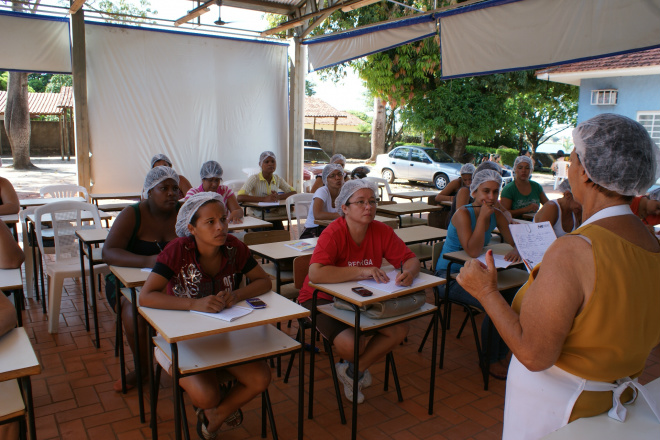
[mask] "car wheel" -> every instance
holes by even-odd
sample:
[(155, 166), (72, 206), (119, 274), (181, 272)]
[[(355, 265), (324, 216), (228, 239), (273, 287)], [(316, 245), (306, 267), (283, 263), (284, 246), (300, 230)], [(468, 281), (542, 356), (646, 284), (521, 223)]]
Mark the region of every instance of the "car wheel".
[(434, 181), (435, 187), (439, 190), (441, 190), (445, 188), (449, 182), (449, 179), (447, 175), (443, 173), (438, 174), (434, 176)]
[(388, 181), (388, 183), (393, 183), (395, 179), (395, 177), (393, 171), (390, 169), (383, 169), (382, 174), (382, 178)]

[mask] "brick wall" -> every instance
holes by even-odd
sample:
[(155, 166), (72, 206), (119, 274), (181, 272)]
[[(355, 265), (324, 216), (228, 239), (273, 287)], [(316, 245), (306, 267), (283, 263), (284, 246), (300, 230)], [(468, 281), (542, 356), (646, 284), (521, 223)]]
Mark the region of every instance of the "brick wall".
[[(61, 152), (61, 144), (60, 123), (48, 121), (31, 121), (30, 153), (30, 157), (60, 156)], [(0, 120), (0, 144), (2, 156), (11, 157), (11, 149), (4, 125), (4, 120)], [(73, 138), (73, 134), (71, 131), (70, 136), (71, 155), (75, 157)]]

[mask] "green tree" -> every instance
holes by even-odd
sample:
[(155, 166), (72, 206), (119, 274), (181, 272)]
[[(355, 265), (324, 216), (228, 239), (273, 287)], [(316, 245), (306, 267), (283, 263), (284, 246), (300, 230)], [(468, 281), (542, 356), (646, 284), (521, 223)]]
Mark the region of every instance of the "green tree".
[(316, 94), (316, 90), (315, 89), (316, 85), (313, 81), (307, 80), (305, 82), (305, 96), (306, 96), (310, 97)]
[[(157, 10), (151, 8), (151, 4), (149, 0), (140, 0), (136, 6), (134, 3), (126, 0), (89, 0), (85, 2), (85, 7), (90, 10), (94, 11), (104, 16), (106, 21), (111, 22), (124, 22), (132, 24), (141, 23), (145, 23), (152, 22), (147, 18), (158, 14)], [(61, 5), (69, 5), (69, 0), (60, 0)]]
[(62, 74), (56, 74), (52, 76), (50, 81), (47, 85), (45, 91), (49, 93), (59, 93), (62, 87), (67, 86), (72, 86), (72, 75)]
[(9, 71), (5, 71), (0, 73), (0, 91), (6, 91), (9, 78)]

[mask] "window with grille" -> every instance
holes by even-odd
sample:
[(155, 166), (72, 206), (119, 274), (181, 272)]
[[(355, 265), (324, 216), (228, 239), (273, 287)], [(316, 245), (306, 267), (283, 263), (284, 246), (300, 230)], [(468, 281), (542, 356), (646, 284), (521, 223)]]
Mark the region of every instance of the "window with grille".
[(656, 145), (660, 146), (660, 111), (653, 112), (637, 112), (637, 118), (638, 122), (647, 130), (652, 139), (656, 144)]
[(616, 105), (618, 98), (618, 91), (615, 89), (604, 89), (600, 90), (591, 90), (591, 105)]

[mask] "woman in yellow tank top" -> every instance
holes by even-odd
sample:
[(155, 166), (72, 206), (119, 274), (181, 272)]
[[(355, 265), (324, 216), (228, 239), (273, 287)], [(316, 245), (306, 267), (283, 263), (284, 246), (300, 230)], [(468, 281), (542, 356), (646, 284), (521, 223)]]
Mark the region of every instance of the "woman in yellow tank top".
[(513, 354), (507, 383), (503, 439), (539, 439), (576, 418), (592, 416), (611, 410), (610, 417), (625, 421), (625, 409), (620, 405), (633, 395), (631, 388), (636, 388), (647, 400), (660, 420), (660, 410), (646, 390), (631, 379), (640, 375), (650, 352), (660, 341), (660, 296), (657, 289), (660, 283), (660, 243), (632, 213), (629, 205), (634, 195), (645, 193), (658, 177), (660, 151), (640, 124), (621, 115), (603, 114), (582, 123), (573, 132), (575, 148), (572, 152), (568, 178), (575, 198), (583, 207), (583, 224), (578, 230), (556, 240), (546, 253), (541, 264), (535, 268), (510, 307), (497, 290), (496, 272), (490, 255), (487, 268), (474, 260), (465, 265), (457, 281), (482, 304)]

